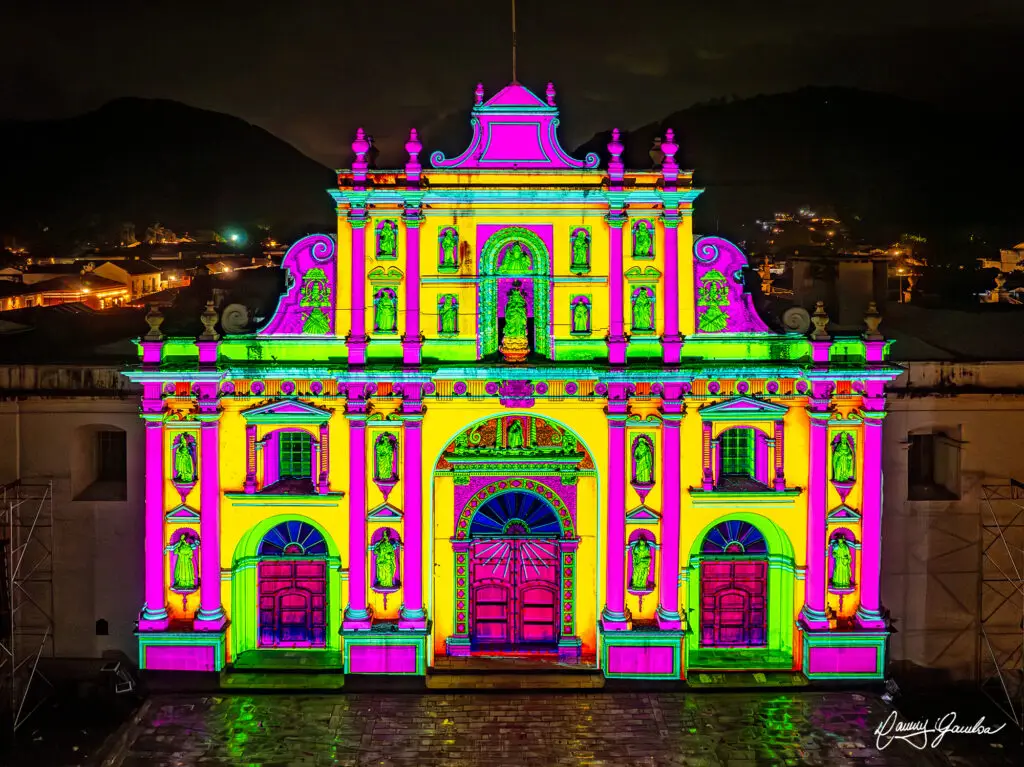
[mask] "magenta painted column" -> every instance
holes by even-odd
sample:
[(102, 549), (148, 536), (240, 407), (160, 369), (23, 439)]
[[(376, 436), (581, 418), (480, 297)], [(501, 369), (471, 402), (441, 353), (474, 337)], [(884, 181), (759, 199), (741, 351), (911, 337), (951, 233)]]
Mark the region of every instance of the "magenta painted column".
[(366, 523), (367, 506), (366, 499), (366, 426), (364, 413), (348, 413), (350, 439), (349, 444), (350, 472), (349, 493), (349, 566), (348, 574), (349, 602), (344, 615), (343, 628), (349, 630), (370, 628), (371, 622), (367, 598), (367, 567), (368, 549)]
[(210, 420), (202, 423), (200, 431), (200, 448), (199, 455), (201, 492), (200, 503), (200, 532), (201, 598), (194, 624), (196, 630), (219, 630), (225, 624), (225, 616), (221, 601), (221, 578), (219, 532), (220, 491), (219, 460), (219, 420)]
[(163, 470), (164, 442), (164, 429), (161, 415), (145, 422), (145, 536), (144, 554), (145, 560), (145, 603), (139, 619), (139, 630), (144, 631), (159, 631), (167, 628), (168, 620), (165, 599), (163, 528), (164, 524), (164, 474)]
[(827, 553), (826, 548), (826, 528), (828, 469), (828, 426), (829, 412), (822, 410), (808, 410), (810, 425), (810, 469), (808, 487), (808, 503), (805, 584), (805, 601), (801, 616), (802, 623), (808, 628), (828, 630), (829, 626), (825, 612), (826, 574)]
[(714, 489), (714, 482), (715, 478), (712, 467), (712, 432), (713, 426), (712, 421), (702, 421), (702, 491), (709, 492)]
[(325, 494), (329, 492), (330, 450), (330, 433), (329, 424), (326, 422), (319, 425), (319, 443), (320, 447), (319, 460), (318, 493)]
[(882, 420), (886, 414), (882, 411), (862, 411), (864, 417), (864, 435), (863, 466), (860, 474), (862, 486), (861, 576), (860, 605), (856, 614), (858, 623), (862, 628), (872, 630), (885, 629), (886, 625), (881, 612), (880, 584), (882, 530)]
[(365, 325), (367, 305), (366, 298), (366, 256), (365, 252), (366, 238), (365, 228), (366, 224), (366, 215), (364, 210), (354, 210), (349, 213), (348, 221), (351, 227), (351, 319), (350, 334), (347, 340), (350, 364), (363, 365), (366, 361), (366, 347), (369, 340), (366, 334)]
[(606, 548), (606, 603), (600, 620), (604, 630), (625, 630), (627, 626), (625, 614), (625, 507), (626, 437), (627, 397), (624, 384), (612, 384), (606, 411), (608, 422), (608, 476)]
[(679, 332), (679, 277), (678, 228), (680, 220), (678, 212), (666, 210), (662, 217), (664, 236), (665, 260), (664, 259), (665, 305), (663, 348), (663, 361), (667, 364), (678, 364), (680, 360), (682, 338)]
[(774, 431), (773, 435), (774, 439), (773, 455), (774, 461), (774, 488), (777, 492), (786, 490), (785, 465), (784, 461), (785, 455), (785, 429), (783, 420), (774, 421)]
[(406, 313), (405, 334), (402, 340), (403, 363), (407, 365), (418, 365), (421, 361), (420, 304), (420, 223), (419, 210), (415, 208), (407, 208), (403, 217), (406, 235), (406, 263), (405, 286)]
[(627, 222), (624, 212), (620, 210), (614, 210), (608, 213), (609, 236), (609, 335), (607, 340), (609, 349), (609, 363), (615, 365), (625, 365), (627, 342), (624, 334), (623, 263), (623, 242), (624, 228)]
[(404, 440), (403, 471), (403, 520), (404, 528), (405, 582), (403, 586), (403, 603), (400, 613), (399, 629), (425, 629), (426, 617), (423, 608), (422, 588), (423, 516), (422, 500), (423, 490), (422, 465), (422, 414), (404, 414), (403, 429)]
[(256, 450), (256, 443), (257, 429), (256, 425), (246, 425), (246, 476), (244, 482), (244, 491), (250, 494), (256, 492), (257, 465)]
[(660, 600), (656, 616), (659, 629), (679, 630), (682, 625), (679, 607), (680, 511), (680, 443), (681, 401), (664, 399), (662, 407), (662, 498)]

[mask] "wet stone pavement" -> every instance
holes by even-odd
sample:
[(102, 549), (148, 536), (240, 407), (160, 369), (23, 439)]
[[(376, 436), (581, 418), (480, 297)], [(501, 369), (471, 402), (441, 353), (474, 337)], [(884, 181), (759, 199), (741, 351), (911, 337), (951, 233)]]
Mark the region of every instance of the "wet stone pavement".
[(1008, 755), (982, 736), (948, 736), (941, 749), (918, 751), (898, 740), (879, 752), (873, 731), (892, 709), (874, 695), (820, 692), (676, 694), (678, 693), (608, 693), (260, 695), (157, 695), (148, 700), (136, 721), (122, 733), (120, 745), (103, 762), (114, 767), (161, 767), (165, 765), (308, 765), (526, 765), (548, 767), (559, 765), (698, 765), (736, 767), (759, 765), (906, 765), (1001, 764)]

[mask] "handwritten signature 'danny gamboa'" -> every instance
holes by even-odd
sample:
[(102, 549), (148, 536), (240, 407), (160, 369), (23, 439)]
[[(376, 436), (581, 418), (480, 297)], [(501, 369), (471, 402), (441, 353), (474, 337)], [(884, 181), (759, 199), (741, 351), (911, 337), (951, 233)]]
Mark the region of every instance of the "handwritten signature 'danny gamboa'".
[(892, 711), (886, 719), (878, 725), (874, 731), (876, 738), (876, 746), (880, 752), (897, 740), (903, 741), (918, 750), (938, 747), (946, 735), (970, 735), (993, 736), (1006, 727), (1005, 723), (995, 727), (986, 726), (984, 715), (973, 725), (961, 725), (956, 723), (957, 716), (955, 712), (948, 713), (937, 719), (933, 725), (929, 719), (914, 721), (900, 721), (898, 712)]

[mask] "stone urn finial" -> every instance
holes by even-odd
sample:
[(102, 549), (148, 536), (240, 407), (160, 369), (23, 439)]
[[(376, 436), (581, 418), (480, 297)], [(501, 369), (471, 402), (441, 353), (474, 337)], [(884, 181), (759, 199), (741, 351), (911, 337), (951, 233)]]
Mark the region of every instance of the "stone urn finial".
[(882, 316), (879, 312), (875, 301), (870, 301), (864, 318), (864, 322), (867, 329), (865, 335), (865, 339), (876, 340), (881, 339), (882, 335), (879, 331), (879, 327), (882, 320)]
[(608, 151), (610, 155), (609, 166), (609, 173), (612, 180), (620, 182), (624, 176), (624, 166), (621, 157), (624, 147), (620, 140), (620, 132), (617, 128), (612, 130), (611, 139), (607, 146)]
[(422, 149), (422, 145), (418, 138), (417, 130), (413, 127), (410, 131), (409, 139), (405, 145), (405, 149), (408, 154), (408, 160), (405, 167), (407, 178), (410, 182), (415, 182), (419, 180), (422, 166), (418, 159), (418, 156)]
[(663, 154), (662, 167), (663, 176), (667, 182), (674, 183), (678, 178), (679, 167), (675, 158), (680, 145), (676, 144), (674, 131), (670, 128), (667, 128), (665, 137), (660, 146), (660, 150)]
[(482, 83), (478, 83), (474, 92), (475, 98), (475, 102), (476, 106), (482, 105), (484, 97), (484, 87)]
[(830, 321), (830, 319), (825, 310), (823, 301), (817, 301), (814, 313), (811, 316), (811, 321), (814, 326), (814, 330), (811, 335), (811, 339), (815, 341), (827, 341), (831, 338), (826, 329)]
[(367, 139), (364, 129), (360, 127), (357, 130), (356, 137), (351, 146), (352, 150), (356, 155), (356, 162), (361, 163), (365, 161), (365, 156), (370, 147), (370, 143)]
[(160, 329), (165, 319), (160, 310), (155, 304), (150, 306), (149, 311), (144, 319), (150, 328), (144, 339), (146, 341), (158, 342), (163, 340), (164, 336)]
[(556, 94), (555, 88), (552, 82), (548, 82), (546, 89), (546, 97), (548, 106), (552, 107), (556, 106), (555, 98)]
[(198, 339), (202, 341), (216, 341), (220, 338), (219, 334), (214, 330), (219, 318), (215, 309), (213, 300), (209, 300), (200, 318), (204, 328), (202, 335)]

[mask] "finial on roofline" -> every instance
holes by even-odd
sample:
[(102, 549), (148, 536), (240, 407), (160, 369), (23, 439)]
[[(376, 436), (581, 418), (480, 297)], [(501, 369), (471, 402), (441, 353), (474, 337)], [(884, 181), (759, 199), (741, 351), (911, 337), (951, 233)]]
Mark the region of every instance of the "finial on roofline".
[(624, 175), (624, 166), (621, 157), (624, 147), (620, 140), (620, 131), (616, 127), (612, 132), (611, 141), (606, 145), (610, 155), (609, 166), (609, 175), (612, 182), (622, 182)]
[(875, 301), (870, 301), (864, 318), (864, 322), (867, 329), (864, 337), (868, 340), (879, 340), (884, 338), (878, 329), (882, 320), (882, 316), (879, 312)]
[(811, 334), (811, 340), (818, 341), (829, 341), (831, 338), (827, 331), (827, 327), (830, 321), (829, 317), (825, 310), (823, 301), (817, 301), (814, 313), (811, 316), (811, 321), (814, 326), (814, 330)]
[(412, 183), (418, 183), (420, 179), (420, 175), (422, 166), (418, 159), (418, 155), (422, 149), (422, 145), (418, 138), (417, 130), (413, 127), (410, 131), (409, 140), (405, 143), (405, 148), (409, 156), (405, 167), (407, 182)]
[(356, 138), (352, 143), (351, 147), (356, 156), (352, 166), (354, 180), (359, 181), (365, 181), (368, 164), (366, 159), (366, 155), (370, 148), (370, 144), (362, 127), (357, 129)]
[(556, 106), (555, 98), (556, 94), (556, 91), (552, 82), (549, 82), (547, 85), (546, 92), (547, 104), (552, 107)]
[(674, 130), (668, 128), (664, 139), (661, 144), (660, 149), (664, 156), (662, 164), (662, 171), (664, 179), (667, 185), (675, 187), (675, 183), (678, 179), (679, 167), (675, 159), (675, 155), (679, 148), (675, 140)]
[(214, 329), (219, 318), (214, 306), (214, 302), (212, 299), (207, 302), (205, 309), (200, 317), (204, 330), (198, 339), (204, 341), (215, 341), (219, 340), (220, 336)]
[(475, 90), (475, 104), (478, 106), (482, 105), (484, 97), (484, 87), (482, 83), (478, 83)]
[(151, 304), (148, 313), (144, 319), (149, 327), (149, 331), (146, 335), (143, 340), (147, 341), (158, 342), (163, 340), (165, 335), (159, 330), (165, 319), (159, 308), (156, 304)]

